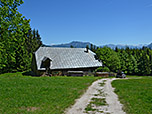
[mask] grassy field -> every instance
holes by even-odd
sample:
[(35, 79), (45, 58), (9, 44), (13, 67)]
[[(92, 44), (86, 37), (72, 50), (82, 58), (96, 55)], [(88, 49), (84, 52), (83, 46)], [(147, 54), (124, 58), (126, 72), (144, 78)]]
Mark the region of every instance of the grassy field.
[(92, 77), (38, 77), (24, 76), (23, 77), (21, 73), (7, 73), (9, 74), (4, 74), (0, 75), (0, 114), (51, 114), (60, 114), (64, 112), (65, 108), (69, 107), (70, 105), (74, 103), (74, 100), (80, 96), (92, 82), (96, 80), (96, 78)]
[(113, 87), (117, 88), (115, 90), (115, 91), (118, 95), (121, 103), (124, 104), (124, 110), (129, 114), (152, 114), (152, 77), (148, 77), (142, 78), (140, 77), (139, 79), (135, 79), (121, 80), (116, 80), (112, 82)]

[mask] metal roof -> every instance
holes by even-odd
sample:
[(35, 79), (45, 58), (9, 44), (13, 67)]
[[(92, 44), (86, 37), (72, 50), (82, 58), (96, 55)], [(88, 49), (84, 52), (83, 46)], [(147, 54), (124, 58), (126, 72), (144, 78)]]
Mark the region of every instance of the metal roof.
[(40, 68), (40, 67), (42, 63), (42, 61), (44, 58), (45, 57), (49, 58), (51, 61), (52, 59), (50, 69), (65, 69), (80, 68), (97, 67), (103, 66), (102, 65), (102, 63), (95, 59), (95, 53), (93, 53), (90, 49), (88, 53), (84, 52), (86, 51), (86, 48), (64, 48), (48, 47), (40, 47), (35, 53), (37, 68), (39, 70), (45, 70), (44, 68)]

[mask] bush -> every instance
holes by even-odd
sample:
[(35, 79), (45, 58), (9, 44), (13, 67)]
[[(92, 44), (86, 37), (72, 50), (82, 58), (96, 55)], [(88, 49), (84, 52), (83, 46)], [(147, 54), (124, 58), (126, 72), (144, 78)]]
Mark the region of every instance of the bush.
[(95, 72), (110, 72), (110, 69), (107, 67), (100, 67), (96, 69)]

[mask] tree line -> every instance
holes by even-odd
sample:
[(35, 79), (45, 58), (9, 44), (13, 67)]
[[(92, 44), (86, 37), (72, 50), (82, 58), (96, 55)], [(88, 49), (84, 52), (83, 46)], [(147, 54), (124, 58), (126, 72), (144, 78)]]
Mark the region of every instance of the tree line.
[(32, 30), (29, 23), (31, 21), (22, 16), (22, 14), (17, 11), (19, 6), (22, 4), (23, 4), (23, 0), (1, 0), (0, 3), (0, 73), (9, 72), (13, 72), (29, 70), (31, 68), (32, 54), (35, 51), (39, 48), (42, 44), (41, 38), (39, 33), (38, 30)]
[[(103, 65), (102, 69), (107, 70), (105, 71), (110, 71), (115, 72), (122, 71), (127, 74), (134, 75), (152, 75), (152, 50), (150, 48), (144, 47), (140, 49), (131, 49), (128, 47), (127, 47), (124, 49), (118, 49), (117, 47), (114, 49), (108, 48), (110, 47), (106, 47), (98, 48), (100, 47), (91, 48), (94, 46), (90, 46), (90, 48), (93, 51), (97, 54), (98, 58), (102, 61)], [(101, 71), (101, 68), (100, 69)]]

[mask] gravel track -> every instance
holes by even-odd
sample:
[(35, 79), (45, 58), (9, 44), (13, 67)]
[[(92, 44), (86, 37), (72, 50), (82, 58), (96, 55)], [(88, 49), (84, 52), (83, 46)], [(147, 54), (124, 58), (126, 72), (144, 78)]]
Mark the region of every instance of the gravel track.
[[(76, 100), (75, 104), (67, 109), (66, 108), (65, 114), (127, 114), (122, 110), (122, 106), (124, 106), (118, 101), (118, 97), (114, 92), (114, 88), (112, 88), (111, 83), (112, 81), (116, 79), (116, 78), (111, 79), (107, 78), (108, 79), (101, 79), (94, 82), (92, 84), (87, 90), (80, 98)], [(85, 109), (90, 102), (92, 98), (105, 98), (105, 100), (107, 104), (103, 106), (95, 106), (94, 104), (93, 108), (96, 110), (92, 111), (87, 111), (86, 113)], [(101, 83), (105, 82), (104, 86), (101, 86)], [(102, 92), (103, 94), (99, 94), (100, 91), (100, 93)]]

